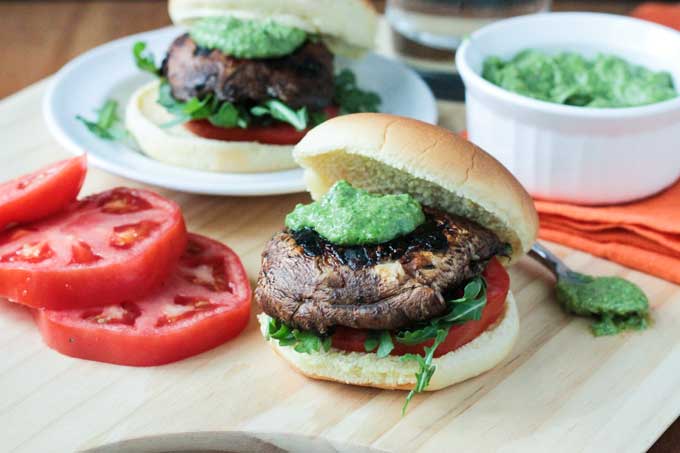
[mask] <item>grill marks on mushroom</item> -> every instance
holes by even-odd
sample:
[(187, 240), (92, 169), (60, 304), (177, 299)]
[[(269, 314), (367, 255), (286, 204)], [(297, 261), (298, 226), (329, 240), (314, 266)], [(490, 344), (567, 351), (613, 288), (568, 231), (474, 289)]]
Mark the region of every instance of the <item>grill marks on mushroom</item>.
[(489, 230), (469, 220), (449, 215), (433, 209), (425, 208), (427, 221), (411, 234), (377, 246), (342, 247), (330, 244), (312, 230), (296, 232), (284, 231), (276, 234), (266, 246), (255, 296), (266, 313), (298, 328), (324, 333), (336, 325), (362, 329), (399, 329), (443, 314), (446, 309), (446, 299), (452, 291), (468, 280), (480, 274), (491, 258), (505, 251), (505, 245)]
[(285, 57), (265, 59), (241, 59), (232, 57), (218, 50), (212, 50), (199, 47), (187, 33), (174, 40), (162, 67), (162, 72), (171, 85), (173, 97), (180, 101), (186, 101), (195, 96), (201, 98), (212, 93), (217, 99), (246, 105), (257, 104), (273, 98), (278, 99), (293, 108), (307, 107), (313, 110), (321, 110), (331, 104), (334, 92), (333, 55), (323, 43), (308, 41), (293, 53)]

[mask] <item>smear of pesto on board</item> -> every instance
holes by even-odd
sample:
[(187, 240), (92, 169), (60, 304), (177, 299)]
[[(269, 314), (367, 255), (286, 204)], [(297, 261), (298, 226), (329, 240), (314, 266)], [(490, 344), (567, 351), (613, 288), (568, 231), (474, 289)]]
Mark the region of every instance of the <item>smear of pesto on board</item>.
[(649, 306), (647, 297), (638, 286), (628, 281), (617, 277), (593, 277), (574, 273), (579, 279), (559, 279), (556, 288), (556, 293), (558, 300), (568, 311), (581, 316), (587, 316), (595, 319), (591, 327), (593, 332), (596, 336), (615, 335), (627, 330), (645, 330), (649, 324)]

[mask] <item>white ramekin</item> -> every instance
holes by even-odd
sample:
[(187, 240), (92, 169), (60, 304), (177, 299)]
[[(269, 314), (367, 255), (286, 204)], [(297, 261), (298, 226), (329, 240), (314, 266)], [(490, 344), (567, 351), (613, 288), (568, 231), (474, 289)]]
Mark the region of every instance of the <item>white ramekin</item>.
[(586, 204), (620, 203), (648, 196), (668, 186), (680, 177), (680, 98), (646, 106), (617, 109), (599, 109), (567, 106), (540, 101), (510, 92), (483, 79), (481, 75), (484, 58), (494, 55), (507, 59), (524, 49), (531, 48), (550, 52), (575, 51), (592, 58), (598, 53), (614, 54), (654, 70), (667, 70), (673, 75), (676, 89), (680, 90), (680, 33), (659, 25), (623, 16), (591, 13), (550, 13), (518, 17), (497, 22), (474, 33), (457, 51), (456, 64), (466, 86), (467, 127), (470, 140), (492, 154), (514, 173), (532, 195), (539, 198)]

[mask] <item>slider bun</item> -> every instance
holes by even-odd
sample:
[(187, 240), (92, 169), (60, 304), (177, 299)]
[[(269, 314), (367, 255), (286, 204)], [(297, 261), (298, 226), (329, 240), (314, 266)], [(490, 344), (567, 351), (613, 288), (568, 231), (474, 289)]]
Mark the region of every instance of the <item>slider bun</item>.
[(311, 34), (320, 35), (334, 52), (348, 56), (356, 56), (373, 47), (377, 30), (378, 21), (377, 14), (368, 0), (169, 0), (169, 14), (175, 24), (188, 25), (198, 19), (213, 16), (229, 16), (248, 19), (269, 19), (284, 25), (297, 27)]
[(515, 260), (528, 251), (535, 242), (538, 228), (538, 217), (531, 197), (510, 172), (494, 158), (480, 148), (446, 129), (412, 119), (377, 113), (363, 113), (332, 118), (311, 130), (295, 148), (293, 154), (297, 162), (304, 168), (307, 187), (314, 199), (318, 199), (338, 180), (345, 179), (356, 187), (379, 193), (409, 193), (425, 205), (473, 220), (495, 232), (500, 239), (513, 247), (511, 260)]
[(276, 171), (298, 167), (291, 156), (293, 145), (272, 145), (249, 142), (224, 141), (203, 138), (193, 134), (181, 125), (165, 128), (159, 126), (175, 119), (162, 106), (157, 103), (159, 82), (155, 81), (138, 89), (133, 95), (127, 107), (125, 119), (126, 127), (134, 137), (144, 153), (157, 160), (174, 165), (205, 171), (247, 173)]
[[(415, 372), (419, 369), (415, 360), (402, 361), (398, 355), (379, 359), (375, 353), (346, 352), (333, 348), (327, 352), (322, 351), (314, 354), (299, 353), (289, 346), (280, 346), (277, 341), (269, 339), (269, 343), (278, 354), (300, 373), (311, 378), (363, 386), (395, 390), (411, 390), (416, 384)], [(502, 318), (473, 341), (432, 361), (436, 370), (426, 391), (432, 391), (444, 388), (481, 374), (499, 364), (511, 351), (517, 339), (519, 330), (519, 321), (516, 304), (510, 291), (506, 300), (506, 309)], [(266, 336), (267, 327), (270, 317), (261, 313), (258, 317), (262, 333)]]

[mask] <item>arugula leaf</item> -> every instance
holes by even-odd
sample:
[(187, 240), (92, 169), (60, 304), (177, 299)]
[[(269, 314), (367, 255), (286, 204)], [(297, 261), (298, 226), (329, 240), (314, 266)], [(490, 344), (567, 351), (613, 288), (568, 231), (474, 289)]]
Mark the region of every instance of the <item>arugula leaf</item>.
[(446, 314), (434, 319), (414, 330), (405, 330), (398, 332), (395, 338), (400, 343), (408, 345), (415, 345), (434, 338), (433, 346), (423, 348), (425, 352), (425, 357), (415, 354), (405, 354), (401, 360), (417, 360), (420, 369), (416, 372), (416, 385), (408, 395), (402, 410), (402, 415), (406, 410), (407, 406), (415, 394), (424, 391), (427, 387), (436, 369), (432, 362), (435, 351), (446, 339), (451, 327), (470, 321), (481, 319), (483, 309), (487, 302), (486, 283), (482, 277), (477, 277), (469, 282), (465, 287), (461, 298), (448, 301), (449, 310)]
[[(315, 126), (327, 120), (329, 116), (324, 112), (310, 112), (304, 107), (296, 110), (277, 99), (271, 99), (246, 111), (231, 103), (224, 101), (219, 101), (211, 94), (202, 99), (193, 98), (185, 102), (180, 102), (173, 97), (171, 87), (166, 78), (161, 78), (158, 102), (177, 118), (161, 127), (170, 127), (190, 120), (207, 119), (214, 125), (220, 127), (236, 127), (247, 128), (251, 121), (251, 117), (270, 117), (275, 120), (289, 124), (299, 131)], [(377, 94), (361, 90), (357, 87), (355, 74), (346, 68), (335, 76), (335, 87), (334, 102), (339, 105), (341, 114), (378, 111), (381, 100)], [(160, 71), (155, 68), (152, 55), (143, 53), (146, 47), (145, 43), (138, 41), (133, 49), (137, 65), (144, 70), (148, 70), (152, 67), (155, 74), (160, 75)]]
[(103, 106), (97, 110), (97, 117), (96, 121), (89, 120), (79, 115), (76, 116), (76, 119), (82, 122), (91, 133), (103, 139), (113, 141), (129, 139), (129, 134), (123, 126), (117, 113), (118, 105), (117, 101), (110, 99), (105, 102)]
[(438, 330), (443, 328), (447, 329), (454, 325), (463, 323), (468, 321), (480, 319), (486, 302), (486, 286), (483, 278), (478, 277), (467, 284), (464, 290), (464, 294), (461, 298), (448, 301), (449, 306), (449, 310), (446, 314), (434, 319), (414, 330), (404, 330), (397, 333), (396, 338), (398, 342), (408, 345), (415, 345), (436, 337)]
[(309, 119), (311, 127), (314, 127), (328, 120), (328, 115), (326, 112), (322, 111), (318, 111), (314, 112), (310, 112), (309, 115)]
[(175, 104), (169, 107), (168, 111), (177, 117), (173, 120), (160, 125), (163, 128), (167, 128), (184, 123), (193, 119), (195, 120), (204, 119), (210, 117), (211, 111), (209, 107), (211, 96), (209, 96), (202, 100), (195, 97), (184, 103), (175, 101)]
[[(166, 79), (162, 79), (159, 88), (159, 95), (157, 101), (157, 103), (164, 107), (170, 113), (176, 117), (175, 119), (169, 122), (162, 124), (161, 127), (168, 128), (188, 121), (192, 119), (191, 116), (186, 114), (184, 108), (184, 103), (176, 100), (172, 95), (172, 90), (170, 85)], [(193, 98), (198, 102), (198, 98)]]
[(391, 333), (387, 331), (380, 331), (380, 344), (377, 351), (377, 357), (382, 358), (387, 357), (394, 348), (394, 345), (392, 339)]
[(76, 119), (82, 122), (86, 126), (89, 131), (100, 138), (107, 140), (115, 140), (111, 133), (107, 130), (99, 126), (96, 122), (90, 121), (77, 114)]
[(107, 100), (103, 106), (98, 110), (99, 115), (98, 118), (98, 124), (102, 127), (106, 129), (110, 128), (118, 119), (117, 115), (117, 111), (118, 103), (113, 100)]
[[(212, 93), (201, 99), (194, 97), (184, 102), (176, 100), (172, 95), (172, 89), (166, 78), (160, 76), (160, 69), (156, 68), (153, 54), (146, 52), (146, 43), (139, 41), (133, 47), (133, 53), (137, 67), (160, 77), (159, 96), (157, 102), (177, 118), (161, 125), (164, 129), (192, 120), (207, 119), (213, 125), (226, 128), (233, 127), (248, 128), (253, 117), (270, 117), (275, 120), (292, 125), (299, 132), (328, 120), (328, 115), (323, 111), (311, 112), (305, 107), (295, 110), (276, 98), (252, 107), (248, 110), (226, 101), (220, 101)], [(341, 114), (361, 112), (377, 111), (381, 101), (377, 94), (360, 90), (356, 84), (356, 77), (352, 71), (345, 69), (336, 75), (334, 102), (339, 105)]]
[(153, 53), (149, 52), (144, 53), (148, 45), (142, 41), (137, 41), (133, 46), (133, 56), (137, 67), (142, 70), (150, 73), (159, 77), (161, 73), (161, 69), (156, 67), (155, 60)]
[(294, 110), (277, 100), (271, 100), (266, 103), (270, 110), (272, 117), (281, 121), (289, 123), (299, 131), (306, 129), (308, 121), (308, 115), (306, 107), (296, 110)]
[(330, 349), (330, 345), (328, 342), (331, 337), (323, 338), (312, 332), (308, 331), (303, 331), (293, 330), (293, 335), (297, 342), (294, 346), (294, 350), (298, 352), (310, 354), (318, 351), (323, 348), (325, 352)]
[(232, 104), (228, 102), (222, 102), (218, 100), (211, 94), (202, 99), (194, 97), (185, 102), (177, 101), (172, 95), (172, 90), (170, 84), (163, 78), (159, 88), (159, 95), (157, 102), (177, 118), (162, 125), (160, 127), (167, 128), (192, 120), (206, 119), (218, 127), (247, 127), (248, 123), (248, 119), (243, 117), (242, 112)]
[(477, 299), (458, 303), (455, 305), (449, 314), (442, 318), (442, 322), (459, 324), (464, 322), (480, 320), (486, 301), (486, 296), (484, 293), (484, 300)]
[(331, 336), (322, 336), (310, 331), (303, 331), (292, 328), (278, 319), (271, 318), (267, 327), (267, 339), (273, 338), (278, 341), (281, 346), (292, 346), (297, 352), (310, 354), (322, 350), (328, 352), (331, 346)]
[(309, 119), (309, 115), (306, 107), (296, 110), (295, 110), (278, 100), (273, 99), (265, 102), (263, 105), (259, 105), (251, 108), (250, 113), (255, 116), (259, 117), (268, 115), (275, 119), (292, 125), (296, 130), (300, 131), (304, 130), (308, 127)]
[(465, 287), (463, 296), (461, 298), (452, 300), (451, 302), (456, 303), (464, 302), (467, 300), (472, 300), (476, 298), (480, 293), (484, 285), (484, 280), (481, 278), (476, 278), (468, 283)]
[[(215, 126), (228, 128), (238, 126), (242, 127), (247, 127), (247, 123), (243, 122), (239, 123), (241, 113), (232, 103), (224, 102), (217, 110), (208, 117), (209, 122)], [(244, 126), (240, 125), (244, 123)]]
[(418, 372), (416, 372), (416, 385), (409, 393), (402, 408), (402, 415), (404, 415), (411, 400), (415, 394), (422, 392), (429, 386), (430, 381), (436, 370), (436, 366), (432, 364), (433, 357), (436, 350), (445, 340), (449, 333), (449, 329), (439, 329), (436, 334), (434, 344), (430, 347), (425, 347), (425, 357), (415, 354), (407, 354), (403, 356), (401, 360), (416, 360), (420, 367)]
[(157, 100), (157, 103), (169, 110), (172, 110), (178, 102), (172, 95), (172, 90), (171, 86), (167, 81), (167, 79), (162, 79), (159, 88), (159, 96)]
[(364, 343), (364, 347), (366, 352), (372, 352), (377, 349), (380, 343), (379, 339), (379, 335), (377, 335), (377, 332), (371, 331), (367, 336), (367, 337)]
[(274, 318), (270, 318), (268, 325), (267, 332), (267, 339), (272, 338), (279, 340), (283, 340), (289, 338), (291, 331), (288, 325)]
[(439, 324), (433, 323), (415, 330), (407, 330), (398, 332), (395, 339), (400, 343), (407, 345), (416, 345), (436, 337)]
[(367, 352), (371, 352), (377, 349), (376, 353), (378, 358), (386, 358), (394, 348), (391, 332), (384, 330), (381, 331), (370, 331), (364, 344), (365, 349)]
[(163, 78), (159, 88), (159, 96), (157, 102), (177, 118), (160, 126), (167, 128), (192, 120), (206, 119), (215, 126), (227, 128), (234, 127), (247, 128), (252, 120), (251, 115), (256, 117), (269, 116), (275, 119), (293, 125), (298, 131), (308, 128), (309, 116), (306, 108), (295, 110), (277, 100), (270, 100), (261, 105), (253, 106), (249, 112), (227, 101), (219, 101), (212, 93), (201, 99), (194, 97), (185, 102), (178, 101), (172, 95), (172, 89), (167, 80)]
[(340, 108), (340, 114), (346, 114), (364, 112), (377, 112), (381, 103), (381, 99), (376, 93), (362, 90), (357, 86), (355, 73), (348, 69), (344, 69), (335, 76), (335, 86), (334, 101)]
[(186, 102), (181, 104), (181, 109), (183, 113), (189, 116), (194, 119), (203, 119), (209, 117), (211, 113), (210, 104), (212, 97), (210, 95), (201, 100), (195, 97)]

